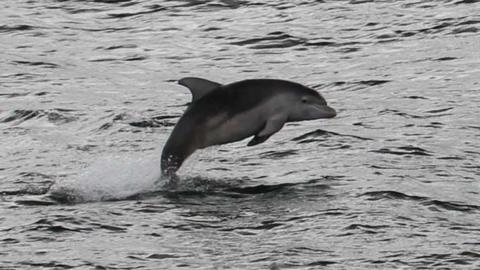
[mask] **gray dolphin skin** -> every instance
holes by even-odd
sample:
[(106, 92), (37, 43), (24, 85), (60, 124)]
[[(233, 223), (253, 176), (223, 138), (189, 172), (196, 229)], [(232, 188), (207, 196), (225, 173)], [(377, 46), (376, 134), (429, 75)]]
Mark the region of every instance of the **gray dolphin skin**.
[(209, 146), (230, 143), (254, 136), (246, 146), (253, 146), (264, 142), (283, 127), (285, 123), (290, 122), (336, 117), (336, 111), (328, 106), (324, 98), (316, 91), (300, 84), (284, 80), (262, 79), (245, 80), (225, 85), (199, 78), (189, 77), (180, 79), (178, 83), (186, 87), (191, 91), (193, 98), (191, 103), (175, 126), (162, 151), (161, 162), (162, 175), (173, 176), (183, 163), (195, 150), (205, 148)]

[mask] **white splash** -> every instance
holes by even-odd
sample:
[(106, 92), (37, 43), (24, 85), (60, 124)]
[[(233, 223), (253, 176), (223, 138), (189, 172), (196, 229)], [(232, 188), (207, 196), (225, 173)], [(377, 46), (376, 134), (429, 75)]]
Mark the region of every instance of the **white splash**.
[(121, 200), (135, 195), (159, 190), (165, 181), (161, 181), (160, 164), (158, 156), (150, 156), (134, 157), (130, 156), (112, 156), (101, 158), (88, 167), (82, 172), (76, 178), (58, 181), (52, 186), (49, 192), (49, 196), (61, 200), (73, 203), (80, 202), (87, 202), (111, 200)]

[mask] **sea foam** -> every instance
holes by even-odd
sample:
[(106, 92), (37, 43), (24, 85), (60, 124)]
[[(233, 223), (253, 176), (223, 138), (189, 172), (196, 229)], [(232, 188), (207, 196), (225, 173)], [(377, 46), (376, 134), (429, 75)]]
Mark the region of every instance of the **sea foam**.
[(107, 156), (99, 159), (79, 173), (77, 177), (57, 181), (50, 189), (49, 196), (57, 200), (74, 203), (113, 200), (122, 200), (140, 194), (160, 190), (166, 181), (161, 177), (160, 168), (160, 162), (158, 156), (124, 156), (116, 155), (114, 156)]

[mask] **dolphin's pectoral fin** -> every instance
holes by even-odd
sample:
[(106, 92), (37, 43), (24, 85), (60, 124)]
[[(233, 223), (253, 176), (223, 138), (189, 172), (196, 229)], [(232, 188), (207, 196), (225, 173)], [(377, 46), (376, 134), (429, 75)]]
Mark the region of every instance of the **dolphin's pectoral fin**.
[(222, 85), (221, 84), (211, 81), (204, 79), (192, 77), (186, 77), (179, 80), (178, 83), (186, 87), (191, 91), (192, 95), (192, 101), (195, 101), (201, 98), (205, 95), (218, 88)]
[(247, 144), (247, 146), (253, 146), (264, 142), (273, 134), (266, 136), (259, 136), (255, 135), (252, 140), (250, 140)]
[(275, 133), (279, 131), (284, 125), (286, 121), (286, 117), (281, 116), (277, 116), (272, 118), (268, 120), (262, 130), (259, 131), (254, 137), (247, 145), (247, 146), (251, 146), (259, 144), (264, 142), (271, 136)]

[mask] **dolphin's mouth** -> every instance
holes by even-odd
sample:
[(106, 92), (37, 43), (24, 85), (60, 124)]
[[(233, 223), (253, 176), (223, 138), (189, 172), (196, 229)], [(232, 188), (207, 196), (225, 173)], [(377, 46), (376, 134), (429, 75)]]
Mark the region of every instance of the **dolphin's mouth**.
[(337, 115), (336, 110), (326, 105), (315, 105), (315, 107), (319, 110), (321, 114), (321, 118), (333, 118)]

